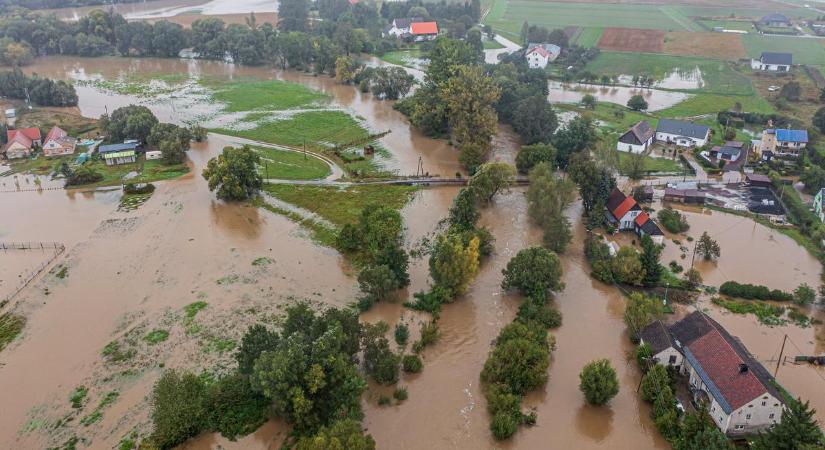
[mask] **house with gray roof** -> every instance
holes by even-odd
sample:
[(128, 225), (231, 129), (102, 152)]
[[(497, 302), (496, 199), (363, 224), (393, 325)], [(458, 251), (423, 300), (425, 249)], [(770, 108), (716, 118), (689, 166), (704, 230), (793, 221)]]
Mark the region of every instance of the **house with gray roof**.
[(633, 153), (643, 153), (653, 144), (654, 132), (648, 121), (640, 121), (632, 127), (618, 139), (617, 146), (618, 151)]
[(710, 128), (706, 126), (692, 123), (692, 122), (668, 119), (660, 119), (656, 129), (656, 140), (662, 142), (688, 148), (697, 147), (702, 147), (707, 144), (710, 137)]
[(775, 28), (787, 28), (792, 26), (791, 20), (786, 16), (782, 14), (778, 13), (773, 13), (762, 17), (759, 21), (759, 24), (763, 26)]
[(751, 59), (751, 66), (753, 70), (776, 72), (789, 72), (793, 64), (793, 57), (792, 53), (763, 52), (759, 59)]

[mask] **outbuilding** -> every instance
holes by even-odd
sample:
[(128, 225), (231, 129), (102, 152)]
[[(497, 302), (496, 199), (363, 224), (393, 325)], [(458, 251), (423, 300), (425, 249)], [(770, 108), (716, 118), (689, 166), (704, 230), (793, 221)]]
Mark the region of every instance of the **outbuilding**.
[(632, 127), (618, 139), (617, 146), (618, 151), (633, 153), (644, 153), (653, 142), (654, 136), (654, 132), (648, 121), (643, 121), (639, 122)]
[(772, 182), (768, 176), (761, 174), (756, 174), (750, 173), (752, 174), (746, 174), (746, 181), (749, 186), (758, 187), (765, 187), (767, 188), (772, 186)]
[(146, 160), (154, 160), (161, 159), (162, 157), (162, 152), (157, 150), (152, 150), (154, 151), (147, 151), (145, 154)]

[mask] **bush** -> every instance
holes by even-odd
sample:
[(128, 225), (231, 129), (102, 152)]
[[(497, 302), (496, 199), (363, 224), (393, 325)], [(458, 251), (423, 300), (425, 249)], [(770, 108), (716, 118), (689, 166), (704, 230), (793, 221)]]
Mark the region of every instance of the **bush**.
[(689, 228), (689, 224), (685, 216), (679, 212), (670, 208), (666, 208), (659, 211), (657, 216), (663, 227), (668, 231), (672, 233), (681, 233), (687, 231)]
[(793, 300), (793, 294), (776, 289), (772, 290), (765, 286), (749, 284), (743, 284), (733, 281), (727, 281), (720, 286), (719, 292), (727, 296), (747, 299), (764, 300), (789, 301)]
[(528, 298), (523, 302), (518, 311), (516, 320), (526, 324), (530, 322), (534, 322), (539, 323), (546, 328), (556, 328), (560, 326), (562, 321), (561, 313), (556, 309), (535, 300)]
[(400, 323), (395, 326), (394, 334), (395, 342), (400, 346), (406, 346), (409, 336), (409, 328), (406, 324)]
[(398, 402), (402, 402), (408, 399), (408, 392), (406, 388), (402, 387), (398, 387), (394, 390), (393, 394), (393, 398), (397, 400)]
[(71, 176), (66, 179), (65, 186), (77, 186), (95, 183), (102, 181), (105, 177), (103, 175), (86, 166), (81, 166), (74, 171)]
[(172, 448), (197, 435), (207, 428), (208, 411), (206, 399), (206, 386), (202, 379), (190, 373), (179, 374), (171, 369), (164, 372), (154, 386), (151, 404), (151, 416), (154, 427), (151, 440), (155, 445), (162, 449)]
[(504, 413), (500, 413), (495, 415), (494, 415), (490, 428), (495, 439), (502, 440), (510, 438), (517, 430), (519, 423), (517, 419), (512, 414)]
[(155, 190), (155, 186), (150, 183), (143, 184), (141, 185), (133, 183), (129, 183), (124, 186), (124, 193), (129, 195), (142, 194), (147, 194), (151, 193)]
[(481, 375), (482, 382), (493, 384), (500, 383), (508, 387), (513, 393), (522, 395), (528, 391), (538, 387), (546, 382), (550, 351), (546, 336), (546, 332), (542, 329), (514, 322), (503, 329), (497, 340), (494, 348), (484, 365)]
[(418, 355), (410, 354), (412, 355), (404, 355), (402, 359), (402, 365), (404, 372), (409, 373), (419, 373), (423, 368), (423, 363), (421, 359)]
[(541, 247), (532, 247), (521, 251), (509, 261), (506, 267), (502, 272), (504, 276), (502, 283), (502, 289), (516, 288), (521, 294), (532, 296), (535, 300), (544, 301), (547, 297), (549, 291), (558, 291), (564, 288), (564, 284), (560, 281), (562, 273), (561, 261), (556, 254)]
[(208, 423), (209, 429), (219, 432), (223, 436), (234, 441), (237, 437), (248, 435), (260, 427), (267, 419), (267, 413), (270, 402), (259, 393), (253, 391), (247, 377), (240, 374), (234, 374), (221, 378), (208, 388), (208, 404), (209, 412)]
[(609, 360), (605, 359), (593, 361), (584, 366), (580, 375), (580, 383), (579, 388), (585, 396), (587, 403), (594, 405), (604, 405), (618, 393), (619, 389), (619, 384), (615, 369), (611, 365)]

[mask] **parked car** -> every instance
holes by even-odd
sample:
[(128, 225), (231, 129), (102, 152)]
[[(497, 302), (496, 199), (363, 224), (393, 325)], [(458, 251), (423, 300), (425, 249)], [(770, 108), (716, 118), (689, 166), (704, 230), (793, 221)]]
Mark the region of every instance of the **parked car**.
[(780, 87), (778, 86), (772, 85), (768, 87), (768, 91), (771, 92), (775, 92), (780, 90)]
[(685, 413), (685, 409), (682, 403), (677, 399), (675, 400), (674, 401), (675, 407), (677, 411), (680, 416), (684, 414)]

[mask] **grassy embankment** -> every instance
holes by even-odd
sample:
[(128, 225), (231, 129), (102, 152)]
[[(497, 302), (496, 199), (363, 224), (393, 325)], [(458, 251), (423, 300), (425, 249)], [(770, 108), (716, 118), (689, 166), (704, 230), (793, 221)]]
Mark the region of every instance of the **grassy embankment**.
[(275, 213), (283, 215), (309, 229), (314, 240), (326, 246), (334, 247), (338, 230), (345, 224), (357, 222), (363, 208), (372, 202), (400, 210), (409, 200), (417, 188), (410, 186), (355, 186), (346, 188), (317, 186), (307, 186), (272, 184), (265, 184), (264, 191), (276, 198), (316, 214), (334, 225), (334, 229), (310, 219), (305, 218), (295, 212), (287, 211), (265, 203), (256, 204)]
[(385, 175), (372, 158), (362, 158), (346, 153), (334, 156), (331, 151), (333, 147), (367, 139), (371, 134), (357, 120), (343, 110), (330, 109), (330, 96), (299, 84), (273, 80), (237, 80), (230, 82), (220, 82), (212, 80), (202, 80), (203, 84), (214, 90), (213, 99), (224, 104), (226, 112), (247, 112), (236, 127), (215, 128), (210, 131), (269, 143), (297, 147), (305, 146), (310, 151), (319, 152), (339, 161), (342, 167), (351, 174), (357, 173), (363, 176), (381, 176)]

